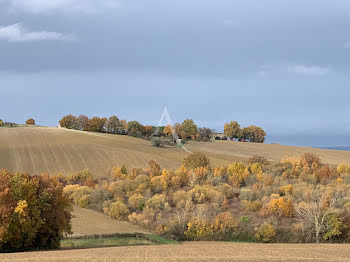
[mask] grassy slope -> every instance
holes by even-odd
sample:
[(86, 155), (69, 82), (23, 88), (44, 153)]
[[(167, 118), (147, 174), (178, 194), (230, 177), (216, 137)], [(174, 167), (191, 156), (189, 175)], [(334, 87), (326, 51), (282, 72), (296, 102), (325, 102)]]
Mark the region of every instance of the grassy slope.
[[(145, 167), (150, 159), (159, 162), (163, 168), (178, 168), (186, 152), (177, 147), (167, 148), (153, 148), (148, 141), (126, 136), (93, 133), (46, 127), (17, 127), (15, 128), (0, 128), (0, 169), (5, 168), (11, 171), (21, 171), (33, 174), (48, 172), (52, 174), (60, 172), (66, 174), (88, 168), (97, 177), (107, 176), (114, 166), (124, 164), (128, 167)], [(334, 164), (350, 161), (350, 152), (277, 145), (244, 143), (225, 141), (216, 141), (211, 143), (191, 142), (186, 145), (191, 151), (200, 151), (208, 155), (213, 166), (224, 165), (236, 160), (244, 160), (256, 153), (264, 155), (272, 161), (279, 161), (281, 157), (299, 155), (306, 152), (311, 152), (317, 154), (327, 163)]]

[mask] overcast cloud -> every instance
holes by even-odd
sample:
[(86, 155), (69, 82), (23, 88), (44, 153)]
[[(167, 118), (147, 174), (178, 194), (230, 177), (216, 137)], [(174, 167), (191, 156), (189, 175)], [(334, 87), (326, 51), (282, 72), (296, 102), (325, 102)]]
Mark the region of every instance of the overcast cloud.
[(221, 131), (225, 121), (237, 120), (244, 125), (255, 124), (260, 125), (269, 131), (269, 141), (301, 145), (350, 146), (349, 96), (350, 40), (350, 2), (346, 0), (311, 0), (307, 1), (295, 0), (278, 1), (274, 0), (219, 0), (147, 0), (0, 0), (0, 118), (24, 123), (26, 117), (34, 116), (42, 125), (56, 125), (59, 118), (66, 113), (108, 115), (115, 114), (129, 120), (137, 119), (145, 123), (156, 123), (165, 105), (178, 122), (190, 116), (200, 123)]

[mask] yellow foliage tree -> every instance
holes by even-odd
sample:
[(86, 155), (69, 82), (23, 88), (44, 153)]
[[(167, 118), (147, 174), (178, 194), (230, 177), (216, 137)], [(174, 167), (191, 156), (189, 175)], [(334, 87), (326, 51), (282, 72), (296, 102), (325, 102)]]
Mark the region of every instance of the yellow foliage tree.
[(255, 229), (255, 233), (256, 231), (255, 238), (256, 240), (261, 241), (265, 243), (272, 242), (274, 238), (276, 235), (275, 229), (274, 229), (273, 225), (269, 224), (264, 224), (257, 227)]

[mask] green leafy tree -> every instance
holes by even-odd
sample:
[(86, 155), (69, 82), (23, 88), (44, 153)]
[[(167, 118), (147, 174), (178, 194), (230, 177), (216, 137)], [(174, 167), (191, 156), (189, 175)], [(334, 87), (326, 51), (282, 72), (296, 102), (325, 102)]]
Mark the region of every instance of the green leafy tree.
[(195, 125), (194, 121), (191, 119), (187, 119), (183, 121), (182, 126), (183, 131), (185, 132), (187, 137), (191, 137), (196, 136), (197, 132), (197, 125)]
[(143, 133), (144, 133), (145, 127), (137, 121), (132, 121), (128, 122), (128, 134), (129, 136), (138, 137), (142, 137)]
[(118, 117), (117, 116), (113, 116), (109, 118), (106, 123), (106, 127), (107, 133), (116, 134), (118, 133), (121, 128), (122, 125)]

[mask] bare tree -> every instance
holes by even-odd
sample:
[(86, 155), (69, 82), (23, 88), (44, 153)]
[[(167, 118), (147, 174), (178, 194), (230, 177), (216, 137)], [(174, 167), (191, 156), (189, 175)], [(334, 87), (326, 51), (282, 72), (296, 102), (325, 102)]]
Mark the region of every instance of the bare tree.
[(321, 233), (326, 229), (327, 223), (327, 218), (329, 214), (335, 213), (339, 213), (340, 210), (337, 207), (337, 199), (336, 195), (328, 194), (330, 193), (315, 191), (310, 192), (312, 193), (307, 193), (304, 201), (295, 206), (296, 213), (300, 218), (306, 226), (315, 236), (316, 243), (320, 242)]

